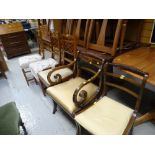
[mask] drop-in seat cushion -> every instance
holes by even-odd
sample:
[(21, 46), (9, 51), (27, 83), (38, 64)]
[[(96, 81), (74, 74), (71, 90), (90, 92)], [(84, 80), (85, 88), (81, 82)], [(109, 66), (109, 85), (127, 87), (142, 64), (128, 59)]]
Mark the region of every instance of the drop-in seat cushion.
[(78, 123), (86, 129), (86, 130), (95, 135), (119, 135), (123, 134), (124, 130), (125, 130), (134, 111), (128, 107), (110, 98), (105, 96), (97, 102), (96, 102), (90, 107), (76, 116), (75, 119)]
[[(65, 69), (61, 69), (54, 72), (51, 76), (51, 80), (54, 82), (56, 82), (56, 78), (55, 80), (54, 75), (59, 74), (60, 74), (62, 78), (63, 78), (67, 77), (73, 74), (73, 71), (72, 70), (68, 68), (63, 68)], [(47, 76), (50, 71), (52, 71), (52, 69), (47, 69), (49, 70), (45, 70), (38, 73), (39, 79), (43, 82), (46, 87), (49, 87), (50, 85), (49, 80), (48, 82)]]
[(20, 127), (19, 129), (21, 119), (20, 116), (18, 109), (17, 110), (15, 103), (13, 102), (9, 102), (11, 103), (8, 103), (0, 107), (0, 135), (16, 135), (20, 133)]
[(29, 67), (29, 64), (34, 62), (39, 61), (42, 59), (42, 56), (38, 54), (32, 54), (34, 55), (24, 56), (20, 58), (19, 59), (19, 64), (21, 68), (25, 69)]
[(39, 81), (38, 74), (41, 70), (42, 71), (47, 68), (51, 68), (50, 67), (52, 68), (56, 67), (54, 66), (58, 64), (58, 63), (55, 59), (49, 58), (47, 59), (46, 59), (32, 63), (29, 65), (29, 67), (33, 76), (35, 77), (37, 81)]
[[(85, 81), (86, 81), (86, 80), (80, 77), (75, 77), (77, 78), (73, 78), (68, 81), (62, 83), (48, 88), (47, 90), (47, 94), (53, 98), (55, 102), (59, 104), (64, 108), (71, 114), (75, 111), (77, 107), (76, 106), (74, 102), (73, 101), (73, 94), (77, 87), (78, 89), (79, 85)], [(88, 94), (87, 99), (91, 98), (89, 97), (95, 94), (97, 90), (98, 87), (92, 83), (90, 83), (84, 87), (83, 88), (82, 90), (84, 90), (88, 92)]]

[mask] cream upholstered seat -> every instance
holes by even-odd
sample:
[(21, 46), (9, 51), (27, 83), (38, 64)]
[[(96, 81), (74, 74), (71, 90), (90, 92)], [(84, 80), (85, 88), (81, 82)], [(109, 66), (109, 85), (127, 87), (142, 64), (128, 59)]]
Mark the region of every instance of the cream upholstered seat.
[(22, 69), (24, 69), (29, 68), (29, 64), (34, 62), (39, 61), (42, 59), (42, 56), (38, 54), (32, 54), (34, 55), (24, 56), (20, 58), (19, 59), (19, 64)]
[[(64, 78), (68, 76), (73, 74), (73, 71), (72, 70), (68, 68), (63, 68), (65, 69), (61, 69), (54, 72), (51, 76), (51, 80), (54, 82), (56, 82), (56, 78), (55, 80), (54, 75), (59, 74), (60, 74), (62, 78)], [(50, 85), (49, 80), (48, 82), (47, 76), (50, 71), (52, 71), (52, 69), (47, 69), (49, 70), (45, 70), (38, 73), (39, 79), (43, 82), (46, 87), (49, 87)]]
[[(77, 78), (70, 79), (70, 80), (54, 86), (48, 88), (47, 90), (47, 94), (53, 98), (56, 102), (56, 103), (60, 104), (63, 108), (65, 108), (71, 115), (77, 107), (76, 106), (73, 101), (73, 94), (76, 89), (82, 82), (86, 81), (86, 80), (80, 77), (75, 77)], [(97, 92), (96, 91), (98, 87), (92, 83), (90, 83), (83, 88), (83, 89), (87, 91), (88, 93), (87, 99), (88, 98), (93, 95), (93, 94)]]
[(34, 76), (37, 81), (39, 81), (38, 74), (39, 72), (44, 70), (45, 69), (51, 67), (52, 68), (56, 67), (54, 66), (58, 64), (58, 62), (57, 61), (51, 58), (47, 58), (49, 59), (46, 59), (32, 63), (29, 65), (29, 67), (33, 76)]
[(91, 133), (97, 135), (119, 135), (123, 134), (124, 130), (125, 130), (134, 111), (128, 107), (106, 96), (96, 102), (89, 108), (79, 114), (75, 116), (75, 120), (82, 126), (86, 129)]

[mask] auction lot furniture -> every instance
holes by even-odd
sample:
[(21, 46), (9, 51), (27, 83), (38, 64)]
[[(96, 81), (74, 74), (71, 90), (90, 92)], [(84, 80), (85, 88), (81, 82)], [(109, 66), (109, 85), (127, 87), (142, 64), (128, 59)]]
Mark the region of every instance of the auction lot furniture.
[(9, 103), (8, 103), (0, 107), (0, 135), (15, 135), (20, 134), (20, 126), (22, 126), (24, 133), (25, 134), (27, 134), (27, 132), (23, 122), (22, 121), (21, 116), (20, 118), (20, 114), (15, 104), (15, 102), (11, 102)]
[[(56, 50), (60, 52), (59, 53), (55, 53), (58, 55), (59, 59), (59, 66), (64, 65), (67, 63), (70, 63), (71, 61), (70, 59), (65, 57), (65, 55), (66, 53), (74, 58), (75, 58), (77, 53), (76, 44), (76, 40), (74, 36), (62, 34), (57, 35), (53, 35), (55, 34), (55, 32), (51, 32), (51, 45), (53, 49), (58, 49)], [(51, 66), (49, 69), (45, 69), (42, 71), (38, 72), (38, 76), (41, 86), (44, 95), (46, 94), (45, 90), (50, 86), (54, 85), (55, 81), (57, 84), (58, 77), (56, 76), (50, 76), (53, 69)], [(64, 81), (68, 80), (69, 77), (72, 76), (73, 72), (71, 68), (67, 67), (69, 68), (61, 69), (56, 73), (63, 77)]]
[(2, 42), (3, 46), (8, 58), (10, 58), (24, 54), (29, 53), (30, 53), (30, 50), (27, 42), (27, 38), (22, 25), (20, 24), (22, 23), (12, 23), (10, 24), (1, 24), (0, 27), (0, 38)]
[[(79, 106), (79, 110), (75, 112), (75, 120), (77, 123), (77, 133), (80, 134), (81, 130), (81, 126), (83, 127), (92, 134), (99, 135), (103, 134), (104, 135), (115, 134), (113, 135), (120, 134), (118, 135), (125, 134), (129, 134), (129, 133), (133, 126), (136, 116), (136, 111), (139, 109), (143, 92), (148, 75), (146, 73), (131, 67), (119, 64), (115, 64), (109, 63), (107, 62), (104, 66), (103, 77), (104, 75), (104, 80), (102, 80), (102, 83), (103, 87), (100, 87), (100, 90), (98, 93), (101, 94), (100, 91), (103, 93), (102, 97), (97, 99), (94, 98), (94, 100), (84, 105), (79, 105), (77, 101), (75, 100), (74, 99), (78, 97), (78, 93), (76, 93), (76, 97), (74, 96), (73, 99), (73, 100), (76, 106)], [(136, 100), (134, 109), (128, 108), (129, 104), (125, 105), (107, 96), (108, 91), (108, 87), (110, 87), (118, 89), (134, 97)], [(127, 77), (125, 74), (116, 73), (112, 73), (108, 71), (109, 66), (113, 66), (113, 68), (116, 68), (120, 70), (127, 71), (131, 72), (141, 77), (141, 79), (142, 79), (140, 83)], [(139, 90), (138, 92), (126, 87), (122, 84), (124, 80), (125, 83), (125, 81), (137, 87)], [(119, 80), (120, 82), (121, 83), (116, 83), (115, 79)], [(76, 91), (79, 92), (81, 91), (79, 87)], [(109, 77), (113, 77), (113, 80), (110, 80)]]
[[(81, 65), (80, 64), (81, 59), (79, 59), (80, 55), (79, 53), (77, 57), (77, 58), (69, 64), (67, 65), (61, 66), (57, 68), (53, 69), (53, 70), (50, 75), (57, 76), (58, 76), (58, 80), (57, 85), (52, 86), (48, 88), (47, 89), (47, 93), (54, 101), (54, 106), (53, 113), (55, 113), (57, 109), (57, 105), (58, 105), (73, 118), (74, 113), (78, 108), (78, 106), (74, 103), (73, 98), (74, 95), (76, 95), (75, 92), (78, 87), (82, 88), (82, 90), (79, 95), (80, 96), (77, 100), (78, 104), (82, 103), (84, 104), (88, 102), (91, 98), (95, 96), (96, 98), (96, 94), (98, 91), (99, 87), (98, 85), (100, 84), (99, 81), (97, 85), (92, 82), (96, 79), (96, 76), (101, 73), (102, 62), (96, 61), (97, 59), (93, 58), (91, 59), (95, 61), (90, 61), (90, 56), (85, 55), (85, 59), (83, 59), (84, 62), (86, 61), (91, 64), (88, 67), (88, 65), (84, 63)], [(69, 77), (68, 81), (62, 82), (63, 80), (64, 79), (60, 76), (62, 75), (57, 75), (57, 73), (60, 69), (64, 69), (70, 67), (73, 66), (74, 68), (72, 76)], [(89, 73), (90, 74), (89, 78), (91, 79), (87, 80), (81, 75), (84, 75), (79, 73), (83, 71), (85, 71), (85, 73)], [(83, 86), (87, 85), (86, 86), (86, 87)]]
[[(116, 63), (121, 64), (119, 63), (135, 67), (136, 68), (148, 73), (149, 75), (149, 79), (148, 77), (147, 83), (149, 83), (151, 85), (155, 86), (155, 48), (153, 47), (142, 47), (144, 48), (139, 48), (128, 52), (121, 55), (115, 58), (113, 62)], [(135, 125), (137, 125), (149, 120), (154, 119), (155, 119), (155, 112), (151, 112), (144, 114), (144, 115), (137, 119)], [(137, 77), (134, 73), (133, 75), (136, 77)]]

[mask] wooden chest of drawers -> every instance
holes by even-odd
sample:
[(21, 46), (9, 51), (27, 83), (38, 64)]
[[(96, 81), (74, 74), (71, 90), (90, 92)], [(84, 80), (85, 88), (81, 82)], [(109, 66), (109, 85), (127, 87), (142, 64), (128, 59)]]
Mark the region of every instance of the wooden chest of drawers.
[(0, 25), (0, 36), (3, 46), (8, 58), (14, 57), (20, 55), (28, 53), (30, 53), (30, 51), (27, 41), (27, 37), (21, 24), (22, 23), (12, 23), (10, 24), (6, 24)]

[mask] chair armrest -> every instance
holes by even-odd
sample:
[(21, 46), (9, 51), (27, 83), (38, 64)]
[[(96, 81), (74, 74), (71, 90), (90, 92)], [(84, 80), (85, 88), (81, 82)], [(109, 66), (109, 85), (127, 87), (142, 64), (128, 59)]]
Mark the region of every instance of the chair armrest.
[[(100, 84), (98, 89), (97, 90), (95, 94), (88, 99), (87, 98), (87, 93), (88, 94), (85, 90), (81, 90), (83, 87), (92, 82), (93, 82), (98, 76), (99, 78), (102, 73), (103, 68), (102, 68), (100, 69), (99, 69), (97, 73), (92, 77), (88, 80), (80, 84), (80, 85), (75, 91), (73, 95), (73, 101), (78, 108), (74, 113), (74, 115), (80, 111), (84, 109), (88, 106), (95, 102), (96, 99), (100, 96), (101, 90), (102, 80), (100, 80)], [(78, 97), (80, 97), (80, 101), (78, 101)], [(87, 99), (87, 101), (85, 100)]]
[[(52, 81), (51, 79), (51, 75), (55, 73), (53, 72), (60, 70), (61, 69), (68, 68), (72, 66), (76, 63), (76, 59), (69, 64), (61, 66), (55, 68), (51, 71), (49, 72), (47, 76), (47, 80), (48, 80), (51, 86), (61, 83), (63, 80), (62, 76), (58, 73), (55, 75), (54, 74), (54, 79), (57, 81)], [(71, 78), (71, 75), (69, 75), (68, 78)], [(67, 79), (67, 77), (64, 78)]]

